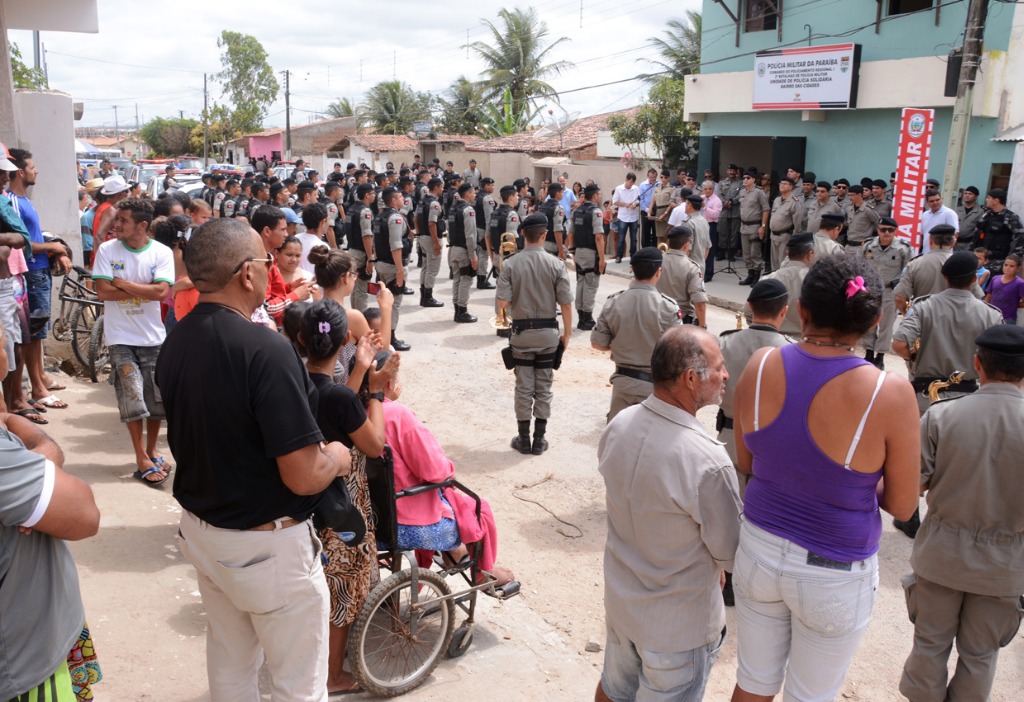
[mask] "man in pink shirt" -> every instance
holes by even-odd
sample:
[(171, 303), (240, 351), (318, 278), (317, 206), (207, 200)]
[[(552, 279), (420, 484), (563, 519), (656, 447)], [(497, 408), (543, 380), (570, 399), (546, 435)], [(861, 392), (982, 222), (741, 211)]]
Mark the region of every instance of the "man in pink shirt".
[(714, 275), (715, 263), (718, 251), (718, 221), (723, 208), (723, 204), (720, 198), (715, 193), (715, 182), (706, 179), (701, 185), (704, 198), (704, 205), (702, 213), (710, 228), (709, 233), (711, 244), (710, 252), (706, 260), (705, 282), (711, 282)]

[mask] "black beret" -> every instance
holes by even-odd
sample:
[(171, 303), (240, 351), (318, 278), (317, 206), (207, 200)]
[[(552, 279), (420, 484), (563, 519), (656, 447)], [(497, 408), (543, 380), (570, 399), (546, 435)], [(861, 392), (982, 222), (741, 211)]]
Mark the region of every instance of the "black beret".
[(694, 194), (685, 198), (694, 208), (698, 210), (702, 208), (704, 204), (703, 198), (699, 195)]
[(684, 174), (687, 178), (696, 179), (696, 172), (694, 171), (688, 171)]
[(893, 218), (889, 216), (885, 216), (880, 218), (879, 225), (882, 226), (899, 227), (898, 222)]
[(462, 195), (470, 190), (475, 190), (474, 186), (470, 183), (466, 182), (459, 186), (458, 191), (458, 195)]
[(844, 224), (846, 220), (844, 214), (826, 213), (821, 216), (821, 224), (823, 225), (840, 226)]
[(513, 185), (517, 190), (523, 187), (526, 187), (526, 181), (522, 179), (515, 179), (517, 180), (513, 181)]
[(786, 176), (784, 176), (779, 179), (780, 184), (782, 182), (786, 182), (790, 184), (791, 186), (795, 185), (795, 180)]
[(548, 222), (547, 218), (544, 214), (538, 213), (528, 215), (522, 222), (521, 227), (523, 230), (535, 227), (542, 227), (547, 228)]
[(956, 229), (952, 225), (944, 224), (938, 224), (929, 231), (929, 237), (946, 236), (956, 233)]
[(229, 187), (240, 184), (239, 180), (235, 178), (229, 178), (226, 182), (226, 186)]
[(480, 180), (481, 185), (485, 185), (492, 184), (496, 181), (489, 177), (485, 177)]
[(288, 186), (296, 184), (297, 181), (293, 178), (290, 177), (286, 178), (282, 181), (284, 185)]
[(776, 279), (761, 279), (752, 288), (747, 298), (747, 302), (760, 301), (770, 301), (788, 297), (788, 293), (787, 289), (783, 283)]
[(972, 252), (966, 251), (959, 251), (950, 256), (941, 267), (941, 274), (949, 278), (957, 278), (976, 273), (978, 266), (977, 257)]
[(864, 191), (864, 186), (862, 185), (857, 184), (850, 186), (848, 190), (852, 194), (856, 194), (863, 195)]
[(304, 163), (305, 163), (303, 159), (300, 158), (295, 161), (296, 166), (300, 165), (304, 165)]
[(850, 184), (848, 180), (844, 178), (839, 178), (841, 179), (837, 179), (834, 183), (836, 185), (844, 185), (848, 187), (849, 187)]
[(227, 176), (223, 174), (216, 174), (211, 178), (216, 182), (222, 182), (227, 180)]
[(887, 184), (884, 180), (880, 179), (872, 180), (872, 187), (886, 188)]
[(630, 264), (634, 265), (638, 263), (652, 263), (661, 264), (663, 260), (663, 255), (660, 249), (653, 247), (643, 247), (636, 251), (630, 258)]
[(272, 198), (286, 188), (282, 183), (276, 183), (271, 185), (269, 189), (270, 197)]
[(305, 180), (298, 183), (297, 188), (300, 191), (313, 191), (317, 189), (316, 184), (309, 180)]
[(583, 193), (585, 198), (590, 198), (596, 193), (600, 191), (600, 186), (595, 183), (591, 183), (585, 187)]
[(346, 165), (346, 170), (353, 169), (357, 168), (356, 167), (356, 165), (354, 163), (350, 162)]
[(941, 183), (937, 180), (932, 178), (930, 178), (926, 180), (926, 185), (930, 185), (938, 187)]
[(553, 182), (548, 185), (547, 189), (549, 193), (557, 193), (562, 191), (565, 189), (563, 185), (557, 182)]
[(860, 181), (861, 186), (867, 189), (871, 187), (873, 183), (873, 179), (867, 177), (863, 177)]
[(757, 173), (756, 169), (748, 169), (748, 170), (744, 172), (743, 177), (746, 178), (746, 177), (757, 178)]
[(996, 324), (983, 331), (975, 340), (976, 346), (1011, 356), (1024, 356), (1024, 328), (1011, 324)]
[(793, 234), (787, 242), (787, 248), (796, 248), (803, 245), (810, 245), (813, 241), (813, 235), (809, 232), (802, 232), (804, 233)]
[(513, 185), (505, 185), (507, 186), (502, 186), (499, 192), (500, 197), (504, 199), (517, 192), (518, 188)]
[(403, 186), (409, 184), (414, 184), (415, 182), (413, 178), (409, 176), (401, 176), (398, 181), (400, 186)]
[(812, 171), (808, 171), (803, 174), (802, 178), (803, 182), (807, 182), (814, 183), (817, 179), (816, 174)]
[(980, 195), (980, 192), (978, 188), (972, 185), (973, 186), (968, 186), (965, 188), (965, 192), (970, 192), (974, 194), (976, 196)]
[(668, 238), (681, 237), (693, 237), (693, 231), (689, 224), (684, 223), (669, 229), (666, 235)]
[(357, 186), (356, 190), (356, 194), (357, 198), (362, 199), (369, 193), (376, 191), (374, 185), (367, 183), (362, 183)]
[(727, 168), (727, 170), (741, 170), (739, 166), (738, 165), (734, 163), (730, 163)]

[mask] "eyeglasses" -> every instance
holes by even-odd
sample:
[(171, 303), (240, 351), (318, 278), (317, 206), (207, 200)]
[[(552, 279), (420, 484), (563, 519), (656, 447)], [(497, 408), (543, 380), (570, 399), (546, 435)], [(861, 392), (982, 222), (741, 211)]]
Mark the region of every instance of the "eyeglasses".
[(259, 263), (263, 263), (268, 271), (273, 267), (274, 257), (268, 255), (266, 258), (256, 258), (252, 257), (244, 259), (235, 267), (231, 274), (233, 276), (239, 272), (244, 264), (250, 262)]
[(895, 229), (897, 228), (889, 226), (886, 226), (882, 227), (878, 227), (878, 231), (881, 233), (893, 233), (897, 230)]

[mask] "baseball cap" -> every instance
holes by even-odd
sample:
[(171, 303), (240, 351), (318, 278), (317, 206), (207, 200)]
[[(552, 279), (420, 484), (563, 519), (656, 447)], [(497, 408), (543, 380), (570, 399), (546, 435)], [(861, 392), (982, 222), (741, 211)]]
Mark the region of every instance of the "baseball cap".
[(114, 195), (129, 189), (129, 185), (122, 176), (115, 174), (106, 179), (100, 191), (101, 194), (106, 195)]
[(11, 156), (9, 151), (4, 144), (0, 143), (0, 170), (11, 172), (19, 170), (19, 168), (10, 160)]

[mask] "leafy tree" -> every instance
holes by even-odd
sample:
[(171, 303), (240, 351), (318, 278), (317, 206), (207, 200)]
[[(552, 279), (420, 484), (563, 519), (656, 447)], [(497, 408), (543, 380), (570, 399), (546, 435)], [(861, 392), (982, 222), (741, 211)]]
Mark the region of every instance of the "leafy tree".
[(19, 47), (11, 41), (10, 46), (10, 59), (13, 77), (13, 84), (15, 88), (43, 90), (49, 88), (45, 74), (41, 69), (31, 68), (24, 63)]
[(431, 119), (429, 94), (415, 92), (406, 83), (396, 80), (379, 82), (368, 91), (364, 106), (359, 115), (361, 125), (372, 125), (379, 133), (401, 134), (411, 130), (414, 122)]
[(533, 104), (540, 99), (558, 101), (556, 90), (545, 80), (560, 74), (575, 65), (568, 61), (546, 63), (552, 50), (569, 39), (565, 36), (548, 44), (548, 29), (546, 23), (541, 21), (532, 7), (526, 10), (504, 8), (497, 13), (503, 24), (500, 28), (488, 20), (482, 20), (492, 34), (490, 41), (476, 41), (470, 46), (483, 60), (487, 66), (483, 72), (485, 79), (482, 84), (487, 99), (494, 100), (500, 99), (505, 89), (509, 90), (515, 104)]
[(647, 154), (645, 144), (654, 144), (663, 155), (678, 150), (679, 140), (696, 136), (699, 132), (699, 124), (685, 121), (682, 116), (685, 93), (685, 81), (663, 77), (655, 80), (643, 104), (631, 115), (614, 115), (608, 118), (607, 125), (616, 143), (629, 149), (632, 154), (635, 168), (645, 168), (651, 159), (659, 158), (659, 154)]
[(191, 149), (190, 139), (193, 131), (198, 126), (202, 127), (197, 120), (185, 118), (184, 119), (174, 118), (168, 119), (157, 117), (146, 123), (140, 131), (140, 136), (151, 149), (155, 157), (173, 157), (188, 153)]
[(443, 96), (437, 98), (437, 103), (441, 113), (439, 120), (439, 127), (448, 133), (475, 134), (482, 120), (483, 92), (479, 84), (472, 81), (462, 75), (451, 84)]
[(269, 108), (276, 98), (279, 90), (279, 84), (267, 59), (267, 55), (261, 43), (254, 36), (223, 30), (216, 44), (222, 50), (221, 59), (223, 70), (214, 77), (224, 85), (222, 95), (229, 96), (233, 106), (230, 112), (230, 121), (235, 131), (242, 133), (259, 131)]
[[(204, 113), (204, 118), (207, 125), (207, 131), (210, 154), (223, 154), (223, 144), (237, 137), (240, 133), (234, 126), (233, 113), (226, 105), (215, 105)], [(193, 153), (202, 154), (204, 141), (204, 127), (203, 123), (198, 123), (192, 130), (189, 141), (189, 150)]]
[(499, 137), (518, 133), (526, 130), (529, 124), (540, 112), (540, 108), (532, 109), (524, 102), (514, 102), (510, 89), (506, 88), (503, 93), (501, 107), (489, 103), (483, 106), (477, 130), (488, 137)]
[(341, 98), (329, 104), (327, 108), (327, 113), (329, 117), (334, 118), (351, 117), (356, 116), (358, 108), (349, 98)]
[(660, 68), (661, 76), (649, 74), (642, 76), (651, 83), (657, 78), (663, 76), (681, 81), (688, 74), (699, 73), (700, 69), (702, 14), (688, 9), (685, 19), (672, 19), (667, 22), (667, 29), (663, 31), (664, 37), (650, 37), (647, 44), (661, 55), (659, 59), (639, 58)]

